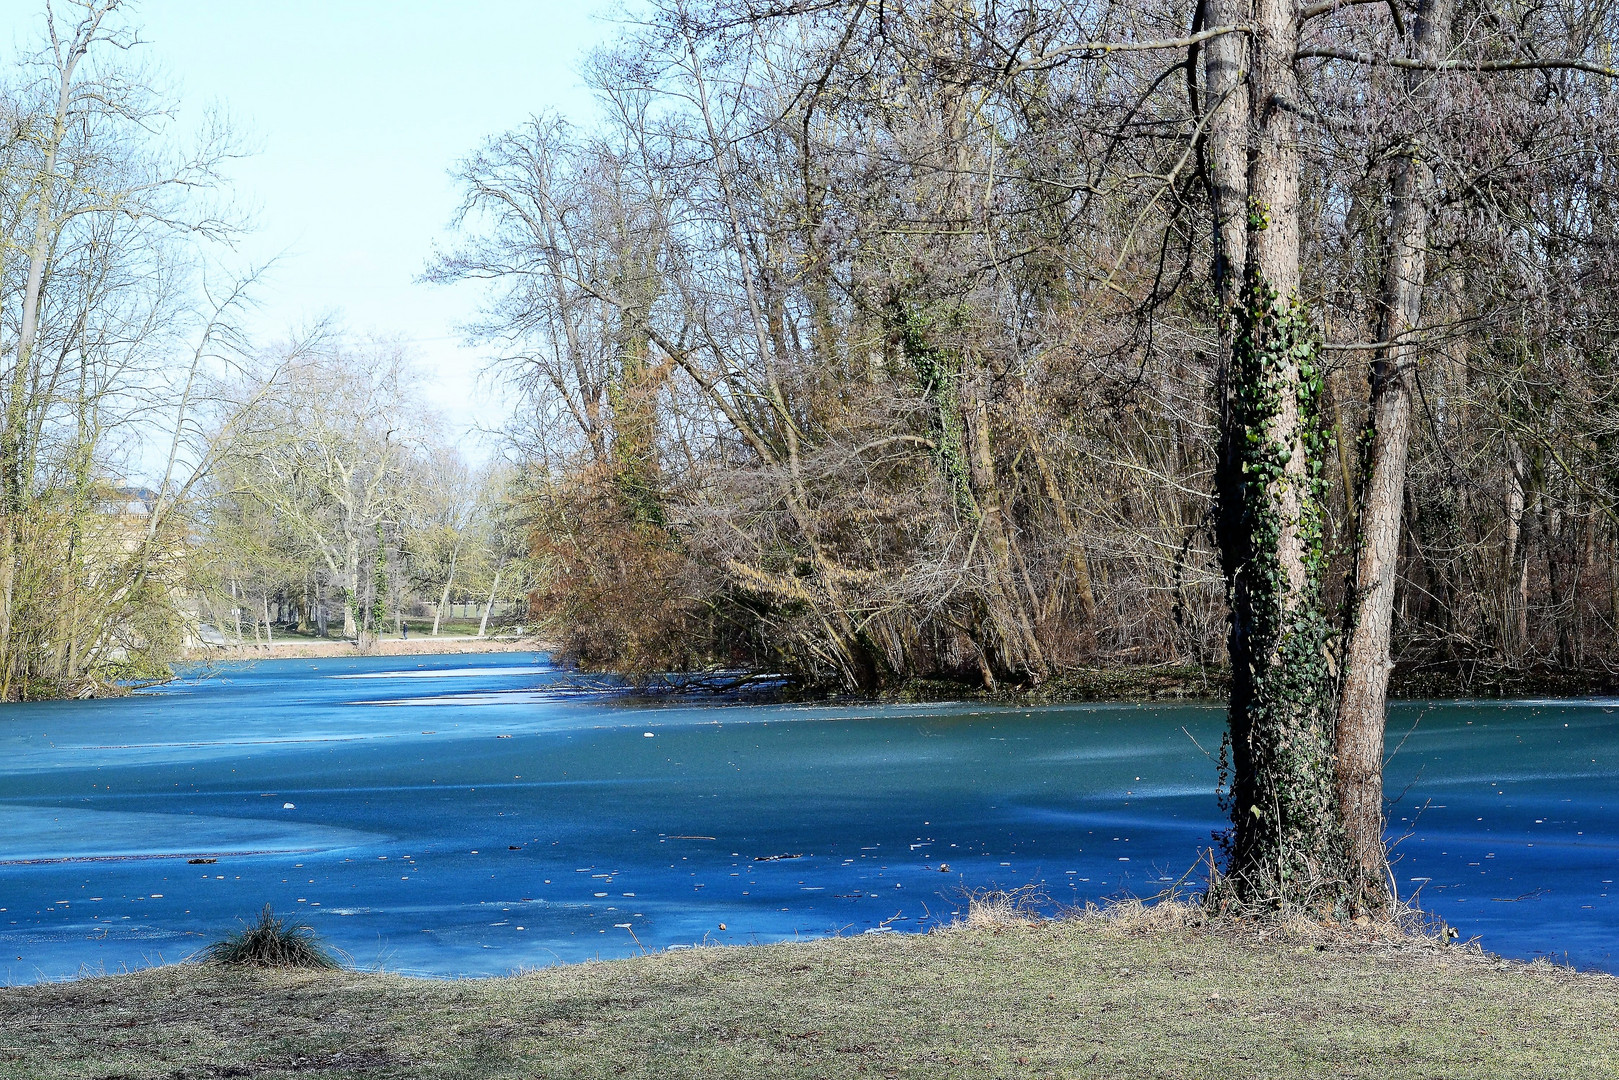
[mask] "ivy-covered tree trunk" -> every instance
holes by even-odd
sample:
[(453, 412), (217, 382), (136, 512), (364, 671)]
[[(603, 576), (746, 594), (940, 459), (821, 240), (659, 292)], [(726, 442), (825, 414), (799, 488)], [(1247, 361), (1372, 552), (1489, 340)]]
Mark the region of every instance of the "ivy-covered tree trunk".
[(1329, 659), (1333, 626), (1323, 606), (1323, 516), (1326, 440), (1319, 413), (1323, 387), (1315, 334), (1299, 301), (1299, 165), (1294, 121), (1301, 105), (1294, 58), (1298, 34), (1294, 0), (1255, 0), (1248, 72), (1248, 117), (1215, 128), (1210, 157), (1226, 164), (1223, 179), (1234, 183), (1232, 163), (1246, 158), (1246, 236), (1240, 301), (1232, 314), (1231, 351), (1223, 387), (1222, 459), (1219, 464), (1217, 533), (1230, 606), (1229, 652), (1232, 670), (1225, 799), (1231, 819), (1220, 899), (1250, 907), (1304, 905), (1338, 911), (1343, 882), (1343, 846), (1333, 789), (1334, 680)]
[(375, 529), (376, 542), (369, 618), (370, 642), (373, 643), (382, 637), (389, 587), (387, 568), (387, 557), (383, 530), (380, 522)]
[(1320, 904), (1336, 913), (1344, 881), (1343, 842), (1334, 795), (1334, 682), (1331, 664), (1333, 625), (1324, 607), (1322, 584), (1326, 568), (1322, 528), (1328, 439), (1319, 413), (1322, 387), (1316, 338), (1300, 305), (1250, 267), (1228, 378), (1229, 452), (1221, 467), (1219, 538), (1230, 603), (1229, 649), (1233, 675), (1229, 722), (1227, 807), (1233, 822), (1227, 838), (1227, 882), (1233, 898), (1245, 904)]

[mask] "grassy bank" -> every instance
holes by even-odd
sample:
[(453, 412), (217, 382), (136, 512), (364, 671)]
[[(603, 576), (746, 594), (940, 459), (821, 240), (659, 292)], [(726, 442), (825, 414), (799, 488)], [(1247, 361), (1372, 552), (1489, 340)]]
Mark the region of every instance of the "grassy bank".
[(31, 1078), (522, 1077), (1105, 1077), (1109, 1078), (1530, 1077), (1619, 1076), (1619, 979), (1499, 961), (1473, 952), (1360, 937), (1317, 941), (1183, 926), (1143, 928), (1101, 918), (968, 927), (921, 936), (882, 935), (790, 945), (701, 949), (550, 969), (505, 979), (431, 981), (376, 974), (230, 971), (193, 965), (0, 991), (0, 1075)]

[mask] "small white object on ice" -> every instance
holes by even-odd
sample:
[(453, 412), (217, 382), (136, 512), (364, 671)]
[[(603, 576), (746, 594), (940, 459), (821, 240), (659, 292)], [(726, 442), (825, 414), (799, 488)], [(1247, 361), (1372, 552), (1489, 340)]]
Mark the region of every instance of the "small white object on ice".
[(283, 805), (283, 809), (295, 809), (295, 804), (291, 802), (285, 802)]

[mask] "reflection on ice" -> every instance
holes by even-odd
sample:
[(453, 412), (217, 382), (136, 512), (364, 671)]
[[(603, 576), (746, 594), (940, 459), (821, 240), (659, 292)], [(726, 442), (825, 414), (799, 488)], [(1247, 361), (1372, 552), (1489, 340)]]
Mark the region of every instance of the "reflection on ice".
[(376, 838), (365, 832), (325, 825), (182, 813), (154, 813), (93, 809), (0, 804), (0, 834), (6, 838), (0, 849), (0, 865), (187, 857), (212, 857), (329, 851), (373, 842)]

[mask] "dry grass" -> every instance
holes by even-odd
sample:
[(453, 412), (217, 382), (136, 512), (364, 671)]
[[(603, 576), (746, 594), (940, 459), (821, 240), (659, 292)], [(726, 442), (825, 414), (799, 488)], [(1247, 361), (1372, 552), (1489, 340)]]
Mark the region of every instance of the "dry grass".
[(242, 928), (203, 949), (197, 959), (221, 965), (321, 969), (333, 970), (342, 966), (336, 953), (322, 942), (312, 927), (275, 916), (270, 904), (266, 904), (256, 922), (243, 924)]
[(0, 991), (0, 1077), (34, 1078), (385, 1077), (472, 1080), (514, 1077), (928, 1077), (1286, 1078), (1317, 1077), (1619, 1077), (1619, 980), (1540, 965), (1520, 965), (1375, 928), (1352, 932), (1207, 922), (1198, 909), (1177, 905), (1129, 907), (1042, 923), (1013, 902), (986, 905), (963, 926), (923, 936), (883, 935), (776, 946), (702, 949), (543, 970), (507, 979), (432, 981), (378, 974), (227, 970), (200, 964)]

